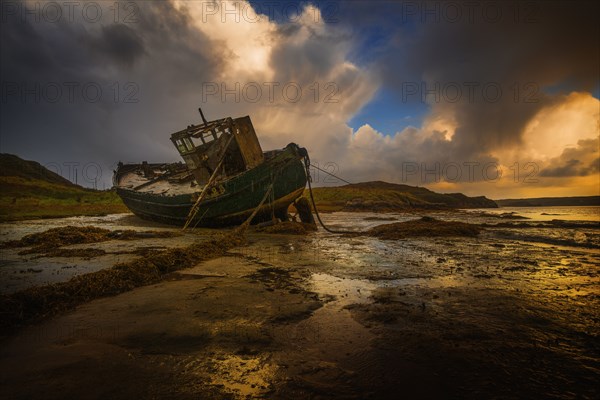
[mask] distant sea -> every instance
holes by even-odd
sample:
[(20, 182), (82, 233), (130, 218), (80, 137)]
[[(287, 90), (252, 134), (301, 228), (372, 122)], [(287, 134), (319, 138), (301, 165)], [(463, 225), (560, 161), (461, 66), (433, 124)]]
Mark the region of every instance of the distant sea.
[(530, 219), (534, 221), (568, 220), (569, 221), (595, 221), (600, 222), (600, 206), (551, 206), (547, 207), (544, 206), (540, 207), (501, 207), (497, 209), (478, 209), (477, 211), (485, 212), (489, 214), (496, 214), (513, 213)]

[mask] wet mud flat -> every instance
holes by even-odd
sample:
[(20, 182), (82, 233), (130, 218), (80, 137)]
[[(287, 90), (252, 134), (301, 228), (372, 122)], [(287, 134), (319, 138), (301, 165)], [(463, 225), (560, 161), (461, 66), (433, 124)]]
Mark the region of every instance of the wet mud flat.
[[(331, 235), (321, 231), (299, 235), (250, 232), (244, 242), (211, 259), (168, 274), (161, 281), (114, 296), (96, 299), (55, 317), (30, 326), (2, 339), (0, 358), (0, 384), (9, 398), (126, 398), (137, 396), (153, 398), (353, 398), (598, 398), (600, 311), (599, 251), (593, 246), (574, 247), (526, 240), (522, 227), (487, 227), (476, 234), (437, 237), (385, 235), (389, 238), (361, 235)], [(342, 217), (337, 222), (340, 227), (353, 226), (369, 229), (383, 222), (375, 219), (361, 225), (350, 219), (370, 216)], [(154, 238), (151, 243), (171, 245), (172, 238)], [(566, 232), (561, 237), (576, 237), (576, 232)], [(539, 236), (544, 228), (534, 227), (535, 236)], [(406, 220), (399, 214), (393, 222)], [(590, 227), (587, 236), (597, 232)]]

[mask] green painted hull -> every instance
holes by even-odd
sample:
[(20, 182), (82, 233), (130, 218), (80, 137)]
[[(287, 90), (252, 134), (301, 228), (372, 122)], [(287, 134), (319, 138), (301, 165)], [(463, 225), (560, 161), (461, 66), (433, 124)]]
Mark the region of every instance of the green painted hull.
[[(254, 223), (270, 219), (273, 213), (278, 216), (285, 214), (290, 204), (301, 196), (307, 181), (305, 169), (299, 149), (296, 145), (291, 144), (270, 159), (256, 167), (215, 185), (214, 190), (210, 189), (209, 195), (201, 202), (199, 210), (190, 226), (215, 227), (239, 224), (247, 219), (260, 203), (273, 182), (273, 191), (252, 222)], [(183, 226), (199, 193), (175, 195), (163, 195), (143, 192), (117, 187), (117, 192), (125, 204), (133, 213), (142, 218), (173, 225)], [(120, 171), (116, 171), (117, 177)]]

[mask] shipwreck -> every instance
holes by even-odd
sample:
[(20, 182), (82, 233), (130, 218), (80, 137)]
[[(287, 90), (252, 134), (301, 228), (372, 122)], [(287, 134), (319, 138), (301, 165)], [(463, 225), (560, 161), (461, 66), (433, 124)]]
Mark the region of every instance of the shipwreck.
[(271, 220), (288, 220), (288, 207), (302, 195), (309, 177), (307, 170), (309, 164), (307, 150), (291, 142), (283, 149), (263, 151), (249, 116), (207, 121), (199, 108), (202, 122), (172, 134), (170, 138), (184, 162), (172, 163), (158, 163), (124, 164), (120, 162), (113, 178), (113, 183), (124, 204), (136, 215), (145, 219), (186, 227), (216, 227), (240, 224), (249, 218), (255, 223)]

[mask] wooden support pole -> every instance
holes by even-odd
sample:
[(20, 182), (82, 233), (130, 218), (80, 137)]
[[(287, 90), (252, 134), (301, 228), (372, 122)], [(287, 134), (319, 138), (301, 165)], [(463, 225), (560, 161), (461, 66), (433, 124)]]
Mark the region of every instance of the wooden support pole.
[(244, 232), (250, 224), (270, 194), (273, 188), (274, 183), (271, 183), (271, 184), (267, 190), (263, 198), (259, 204), (254, 210), (247, 220), (239, 226), (236, 230), (237, 233), (240, 234)]
[(233, 133), (227, 143), (224, 149), (224, 152), (219, 162), (208, 181), (202, 190), (198, 198), (190, 210), (185, 223), (182, 229), (183, 231), (187, 228), (198, 212), (200, 203), (204, 198), (208, 192), (208, 189), (213, 183), (216, 178), (217, 174), (221, 167), (224, 161), (226, 151), (233, 138)]

